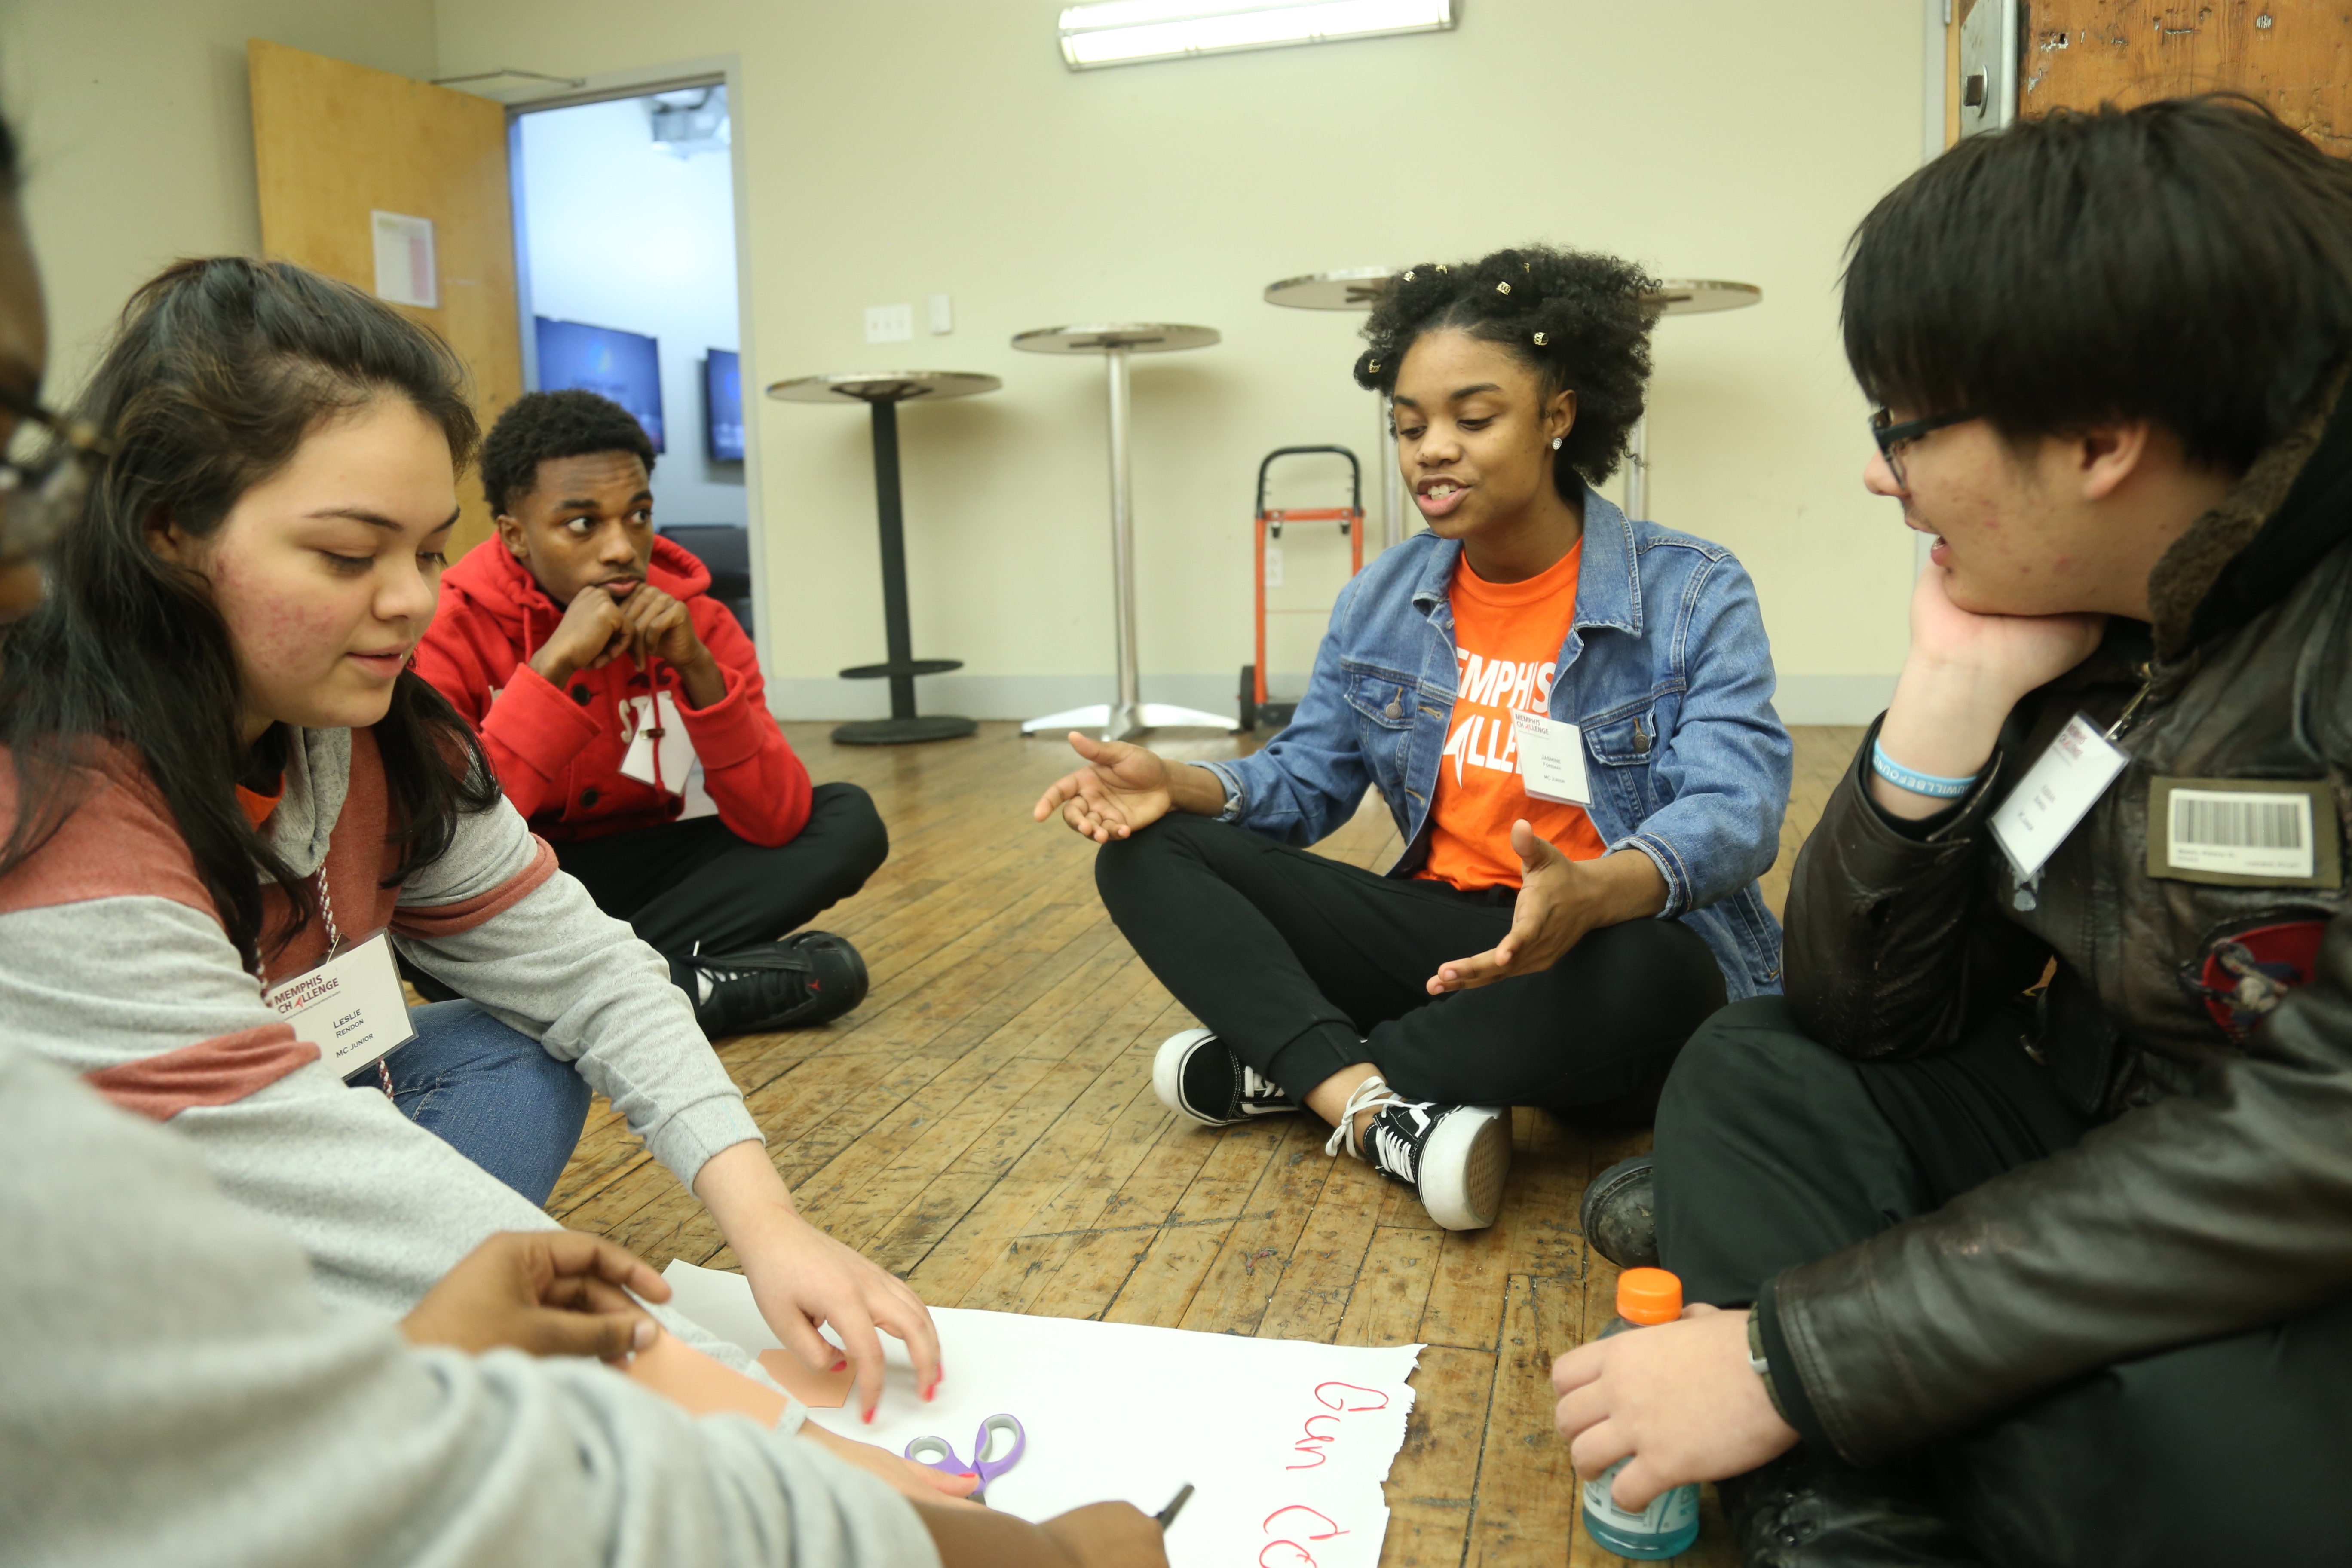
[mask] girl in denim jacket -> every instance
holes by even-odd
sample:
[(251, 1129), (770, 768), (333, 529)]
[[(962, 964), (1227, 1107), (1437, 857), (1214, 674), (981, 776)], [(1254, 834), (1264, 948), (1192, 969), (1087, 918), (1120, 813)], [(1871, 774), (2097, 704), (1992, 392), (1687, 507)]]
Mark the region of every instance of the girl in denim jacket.
[[(1394, 398), (1397, 459), (1429, 529), (1381, 556), (1342, 591), (1294, 721), (1257, 754), (1234, 762), (1175, 766), (1145, 748), (1069, 736), (1087, 764), (1051, 786), (1035, 807), (1102, 844), (1097, 879), (1108, 910), (1155, 974), (1202, 1023), (1160, 1046), (1154, 1088), (1169, 1108), (1212, 1126), (1307, 1108), (1334, 1124), (1330, 1142), (1415, 1186), (1433, 1220), (1460, 1230), (1493, 1223), (1509, 1159), (1509, 1106), (1529, 1104), (1580, 1120), (1645, 1123), (1681, 1044), (1724, 1001), (1779, 989), (1780, 931), (1754, 883), (1774, 858), (1790, 778), (1790, 741), (1769, 703), (1775, 680), (1751, 581), (1721, 546), (1627, 518), (1591, 488), (1614, 470), (1643, 409), (1657, 283), (1613, 258), (1529, 247), (1407, 270), (1371, 314), (1356, 379)], [(1407, 848), (1384, 877), (1305, 850), (1351, 818), (1368, 785), (1380, 789)], [(1522, 743), (1549, 765), (1523, 768)]]

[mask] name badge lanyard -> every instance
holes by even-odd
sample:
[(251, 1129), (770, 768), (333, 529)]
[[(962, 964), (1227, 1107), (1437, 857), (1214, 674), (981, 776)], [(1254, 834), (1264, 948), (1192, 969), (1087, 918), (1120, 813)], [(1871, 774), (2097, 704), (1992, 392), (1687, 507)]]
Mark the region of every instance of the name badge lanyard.
[[(341, 943), (342, 938), (333, 914), (331, 889), (326, 865), (323, 858), (315, 876), (319, 896), (321, 923), (330, 941), (321, 963), (334, 958)], [(396, 1101), (385, 1056), (380, 1056), (375, 1060), (380, 1088), (389, 1100)]]
[(2116, 744), (2154, 688), (2153, 663), (2139, 667), (2143, 683), (2114, 721), (2101, 731), (2086, 715), (2077, 712), (2038, 759), (1992, 817), (1990, 826), (2011, 866), (2014, 907), (2022, 911), (2036, 908), (2038, 886), (2046, 862), (2126, 767), (2130, 759)]

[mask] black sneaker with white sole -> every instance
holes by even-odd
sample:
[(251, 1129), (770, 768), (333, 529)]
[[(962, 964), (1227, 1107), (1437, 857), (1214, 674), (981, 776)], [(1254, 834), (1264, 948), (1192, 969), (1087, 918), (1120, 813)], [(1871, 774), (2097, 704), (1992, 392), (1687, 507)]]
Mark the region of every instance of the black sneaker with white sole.
[(697, 977), (697, 1021), (709, 1038), (817, 1026), (850, 1011), (866, 996), (869, 977), (862, 958), (846, 940), (831, 932), (806, 930), (772, 943), (719, 954), (697, 953), (686, 961)]
[(1242, 1063), (1211, 1030), (1197, 1027), (1180, 1032), (1160, 1044), (1155, 1058), (1152, 1087), (1163, 1106), (1209, 1126), (1221, 1127), (1262, 1115), (1297, 1111), (1301, 1105), (1278, 1086)]
[(1511, 1152), (1508, 1110), (1491, 1107), (1444, 1106), (1390, 1097), (1365, 1131), (1363, 1154), (1368, 1161), (1389, 1174), (1413, 1184), (1428, 1214), (1443, 1227), (1453, 1231), (1490, 1227), (1497, 1216)]

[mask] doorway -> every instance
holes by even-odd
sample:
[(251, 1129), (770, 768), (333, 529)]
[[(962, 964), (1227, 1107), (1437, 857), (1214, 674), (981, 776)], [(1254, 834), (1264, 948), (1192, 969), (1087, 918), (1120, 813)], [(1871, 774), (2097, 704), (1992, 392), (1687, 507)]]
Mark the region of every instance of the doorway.
[(639, 418), (657, 453), (652, 481), (655, 527), (712, 571), (711, 596), (726, 604), (751, 635), (755, 623), (745, 444), (730, 115), (726, 83), (717, 78), (653, 92), (541, 108), (518, 107), (509, 127), (523, 380), (527, 391), (580, 387), (613, 398)]

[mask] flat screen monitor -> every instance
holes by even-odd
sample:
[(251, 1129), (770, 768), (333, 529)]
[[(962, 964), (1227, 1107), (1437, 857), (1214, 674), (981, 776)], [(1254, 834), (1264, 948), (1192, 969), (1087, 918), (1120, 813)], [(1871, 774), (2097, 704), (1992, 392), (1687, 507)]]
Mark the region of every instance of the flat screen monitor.
[(656, 453), (666, 451), (657, 339), (615, 329), (536, 317), (539, 384), (542, 391), (582, 389), (607, 397), (637, 417)]
[(740, 386), (740, 355), (737, 352), (714, 348), (709, 351), (704, 365), (705, 424), (709, 458), (714, 462), (741, 462), (744, 458), (744, 429)]

